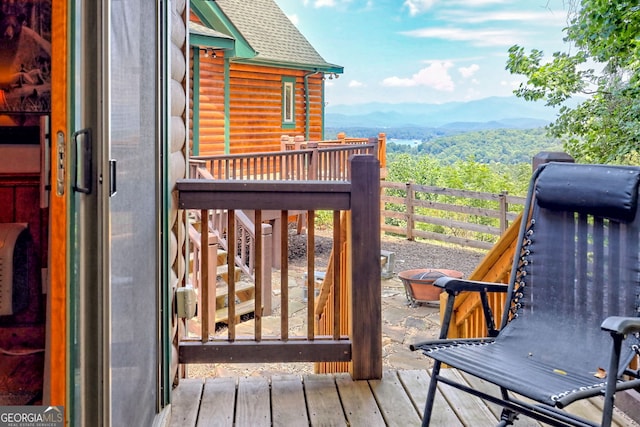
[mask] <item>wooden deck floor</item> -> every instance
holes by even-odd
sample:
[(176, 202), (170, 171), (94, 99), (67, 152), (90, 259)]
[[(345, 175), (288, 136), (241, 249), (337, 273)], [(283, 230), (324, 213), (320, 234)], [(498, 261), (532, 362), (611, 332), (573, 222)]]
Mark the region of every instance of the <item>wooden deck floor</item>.
[[(201, 379), (184, 379), (173, 392), (171, 426), (181, 427), (224, 426), (252, 427), (267, 426), (364, 426), (368, 427), (385, 426), (419, 426), (426, 396), (429, 374), (426, 370), (394, 370), (385, 372), (382, 380), (368, 381), (352, 381), (348, 374), (297, 375), (286, 375), (267, 377), (229, 377)], [(474, 427), (495, 426), (498, 422), (499, 408), (487, 405), (481, 400), (443, 385), (435, 403), (436, 410), (432, 419), (432, 426), (470, 426)], [(572, 404), (572, 410), (588, 419), (599, 420), (601, 415), (601, 403), (596, 399)], [(470, 384), (477, 388), (486, 388), (487, 384), (470, 378), (453, 369), (444, 369), (443, 374), (464, 378)], [(630, 420), (618, 413), (615, 421), (619, 427), (638, 426)], [(516, 422), (516, 426), (540, 426), (533, 420), (524, 417)]]

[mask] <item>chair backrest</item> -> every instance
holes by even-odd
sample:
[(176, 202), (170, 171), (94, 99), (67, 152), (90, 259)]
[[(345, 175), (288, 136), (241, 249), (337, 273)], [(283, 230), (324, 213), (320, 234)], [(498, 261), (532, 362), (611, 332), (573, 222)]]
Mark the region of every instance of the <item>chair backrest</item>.
[[(518, 349), (550, 361), (569, 360), (572, 366), (588, 369), (607, 368), (610, 351), (611, 338), (599, 328), (602, 322), (608, 316), (640, 316), (640, 215), (638, 211), (640, 168), (632, 167), (562, 163), (550, 163), (539, 168), (533, 176), (525, 212), (530, 212), (520, 231), (521, 253), (514, 261), (510, 286), (511, 300), (503, 318), (503, 329), (499, 338), (508, 337)], [(627, 364), (632, 356), (630, 346), (640, 344), (640, 337), (632, 336), (627, 339), (622, 360)]]

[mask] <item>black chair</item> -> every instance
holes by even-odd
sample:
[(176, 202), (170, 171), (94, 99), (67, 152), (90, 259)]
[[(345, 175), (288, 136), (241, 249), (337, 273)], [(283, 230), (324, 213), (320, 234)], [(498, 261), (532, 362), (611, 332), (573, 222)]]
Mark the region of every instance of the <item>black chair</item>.
[[(639, 197), (640, 167), (551, 163), (538, 167), (532, 178), (513, 263), (509, 284), (474, 282), (446, 277), (436, 280), (435, 285), (444, 288), (448, 295), (440, 339), (411, 345), (412, 350), (420, 350), (435, 360), (422, 425), (429, 426), (437, 383), (442, 382), (503, 407), (500, 425), (512, 425), (519, 413), (551, 425), (591, 426), (611, 424), (615, 392), (634, 388), (640, 392), (640, 372), (629, 368), (631, 360), (640, 354), (640, 230)], [(480, 291), (489, 333), (489, 338), (471, 339), (446, 339), (456, 295), (464, 291)], [(604, 395), (604, 408), (600, 425), (568, 413), (564, 408), (573, 401)], [(498, 387), (492, 396), (439, 375), (442, 363), (482, 379)], [(508, 296), (499, 328), (495, 328), (485, 292), (507, 292)]]

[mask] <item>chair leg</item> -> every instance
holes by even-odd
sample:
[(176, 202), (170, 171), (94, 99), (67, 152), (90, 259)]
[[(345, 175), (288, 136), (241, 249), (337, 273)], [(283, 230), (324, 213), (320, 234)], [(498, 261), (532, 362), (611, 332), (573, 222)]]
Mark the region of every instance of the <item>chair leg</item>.
[(429, 427), (431, 415), (435, 399), (435, 394), (437, 391), (437, 377), (439, 373), (441, 366), (441, 362), (436, 360), (433, 367), (431, 375), (431, 379), (429, 385), (427, 399), (425, 405), (422, 424), (422, 427)]
[(514, 421), (518, 419), (518, 413), (506, 408), (504, 408), (501, 413), (500, 421), (498, 425), (497, 426), (501, 427), (505, 426), (509, 426), (513, 425)]
[(624, 337), (623, 335), (616, 333), (611, 333), (613, 340), (613, 344), (610, 359), (610, 363), (607, 381), (607, 385), (604, 400), (603, 417), (601, 426), (606, 427), (610, 426), (612, 422), (617, 375), (618, 367), (620, 359), (622, 342)]

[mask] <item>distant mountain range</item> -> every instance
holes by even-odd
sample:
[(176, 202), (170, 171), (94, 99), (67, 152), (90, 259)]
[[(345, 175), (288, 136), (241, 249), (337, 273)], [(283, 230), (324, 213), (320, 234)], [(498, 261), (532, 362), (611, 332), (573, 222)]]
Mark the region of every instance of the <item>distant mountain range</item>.
[(425, 127), (464, 131), (502, 128), (525, 129), (542, 127), (555, 120), (558, 110), (546, 106), (540, 102), (528, 102), (516, 97), (491, 97), (467, 102), (453, 102), (441, 104), (413, 103), (372, 103), (352, 105), (327, 105), (325, 112), (325, 126), (329, 128), (369, 127), (375, 128)]

